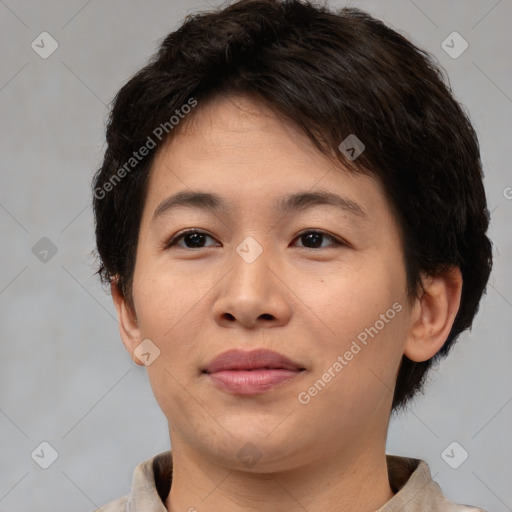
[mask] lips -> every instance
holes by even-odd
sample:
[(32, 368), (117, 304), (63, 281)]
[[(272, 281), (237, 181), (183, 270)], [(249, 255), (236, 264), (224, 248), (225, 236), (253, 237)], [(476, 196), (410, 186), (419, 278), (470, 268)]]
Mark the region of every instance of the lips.
[(304, 369), (303, 367), (284, 356), (275, 352), (262, 349), (250, 351), (232, 350), (223, 353), (213, 359), (210, 363), (203, 371), (207, 373), (213, 373), (225, 370), (244, 370), (267, 369), (281, 369), (293, 371)]
[(300, 364), (295, 362), (283, 355), (275, 352), (263, 349), (250, 351), (230, 350), (221, 354), (212, 360), (202, 371), (211, 378), (212, 382), (221, 388), (232, 393), (245, 395), (262, 393), (301, 374), (306, 369)]

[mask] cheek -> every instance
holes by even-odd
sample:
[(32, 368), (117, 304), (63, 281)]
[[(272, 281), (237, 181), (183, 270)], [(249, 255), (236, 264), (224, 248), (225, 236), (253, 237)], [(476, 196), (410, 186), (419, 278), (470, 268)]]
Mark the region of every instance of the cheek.
[(216, 449), (215, 442), (224, 437), (225, 433), (210, 411), (212, 409), (197, 390), (190, 390), (186, 387), (187, 382), (179, 373), (180, 364), (171, 366), (168, 362), (161, 358), (147, 368), (150, 383), (156, 402), (164, 413), (170, 426), (180, 432), (180, 436), (188, 440), (191, 445), (197, 442), (196, 436), (198, 432), (202, 432), (202, 438), (207, 439), (212, 449)]
[[(309, 328), (311, 337), (316, 341), (312, 348), (318, 355), (311, 381), (318, 379), (329, 383), (330, 392), (325, 393), (325, 398), (332, 393), (332, 400), (346, 399), (346, 403), (357, 403), (357, 398), (372, 400), (377, 400), (393, 388), (397, 369), (401, 359), (407, 332), (408, 321), (405, 282), (405, 277), (401, 270), (393, 270), (390, 265), (367, 265), (364, 272), (345, 274), (339, 273), (337, 278), (327, 279), (309, 296), (312, 300), (311, 309), (318, 313), (317, 325), (319, 329), (315, 336), (314, 329)], [(302, 294), (307, 293), (304, 287)], [(321, 381), (318, 387), (322, 387)]]
[(302, 300), (304, 312), (319, 325), (326, 336), (317, 338), (326, 345), (336, 344), (340, 348), (359, 336), (364, 339), (367, 328), (374, 333), (375, 323), (378, 331), (389, 331), (392, 324), (397, 327), (396, 319), (400, 317), (398, 309), (403, 310), (405, 297), (405, 282), (401, 274), (375, 262), (356, 269), (350, 268), (349, 270), (342, 268), (319, 280), (312, 286), (313, 280), (294, 280), (294, 290)]
[(337, 337), (331, 336), (317, 352), (318, 358), (311, 374), (301, 389), (298, 398), (304, 409), (304, 421), (311, 423), (310, 428), (316, 428), (316, 418), (321, 418), (327, 429), (324, 435), (329, 436), (328, 425), (336, 425), (336, 429), (350, 432), (361, 431), (363, 425), (372, 424), (378, 415), (386, 414), (391, 405), (397, 372), (403, 354), (403, 342), (406, 332), (405, 307), (397, 312), (401, 305), (396, 302), (389, 304), (384, 300), (385, 307), (383, 310), (387, 323), (377, 315), (363, 314), (358, 310), (349, 308), (338, 317), (337, 325), (341, 334)]
[(160, 339), (168, 337), (180, 332), (184, 326), (189, 325), (188, 317), (195, 314), (195, 309), (199, 306), (207, 288), (204, 279), (198, 279), (194, 272), (189, 272), (185, 275), (181, 272), (157, 263), (150, 266), (141, 261), (139, 266), (144, 269), (134, 276), (133, 293), (138, 320), (143, 335)]
[(156, 400), (170, 422), (174, 424), (200, 425), (201, 421), (209, 424), (208, 418), (204, 417), (205, 412), (199, 405), (200, 398), (186, 389), (197, 370), (205, 339), (201, 337), (201, 328), (208, 313), (201, 298), (205, 294), (197, 291), (199, 287), (186, 287), (177, 279), (166, 278), (163, 276), (158, 279), (139, 282), (136, 298), (140, 307), (137, 310), (141, 337), (151, 339), (160, 350), (160, 356), (147, 369), (149, 379)]
[(193, 347), (198, 343), (198, 337), (195, 332), (197, 324), (194, 317), (201, 306), (200, 297), (196, 297), (195, 288), (187, 288), (177, 279), (161, 273), (154, 273), (157, 277), (151, 276), (146, 272), (134, 277), (133, 295), (141, 339), (150, 339), (156, 346), (160, 352), (158, 357), (151, 365), (147, 366), (147, 372), (157, 401), (163, 407), (165, 401), (178, 399), (184, 394), (183, 390), (190, 376), (190, 369), (194, 360), (191, 356), (198, 349)]

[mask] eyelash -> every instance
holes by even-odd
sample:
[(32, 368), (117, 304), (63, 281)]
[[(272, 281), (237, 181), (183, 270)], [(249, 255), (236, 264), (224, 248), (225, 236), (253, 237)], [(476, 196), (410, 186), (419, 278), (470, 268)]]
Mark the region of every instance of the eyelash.
[[(332, 246), (349, 246), (346, 242), (339, 238), (325, 231), (316, 229), (309, 229), (311, 230), (306, 230), (298, 234), (294, 240), (297, 240), (307, 234), (312, 234), (321, 235), (326, 238), (327, 238), (332, 242)], [(169, 241), (165, 243), (165, 249), (169, 249), (177, 245), (178, 242), (188, 235), (193, 234), (201, 234), (213, 239), (215, 238), (203, 231), (195, 229), (190, 229), (179, 233), (172, 237)], [(192, 248), (186, 247), (179, 247), (183, 249), (194, 250), (204, 249), (205, 247)], [(311, 248), (303, 247), (302, 248), (313, 250), (320, 249), (325, 249), (326, 247)]]

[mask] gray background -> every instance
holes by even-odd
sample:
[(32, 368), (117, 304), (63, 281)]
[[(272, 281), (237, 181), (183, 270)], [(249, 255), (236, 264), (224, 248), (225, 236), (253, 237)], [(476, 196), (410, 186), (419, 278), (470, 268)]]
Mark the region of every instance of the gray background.
[[(101, 161), (108, 104), (126, 79), (145, 63), (163, 36), (178, 26), (186, 14), (221, 2), (187, 1), (54, 1), (0, 0), (0, 123), (0, 233), (2, 244), (0, 272), (0, 320), (2, 356), (0, 360), (0, 511), (87, 511), (128, 492), (132, 471), (139, 462), (169, 448), (167, 424), (152, 395), (144, 369), (133, 364), (119, 338), (113, 305), (93, 274), (93, 223), (90, 205), (90, 179)], [(490, 233), (495, 245), (495, 269), (472, 332), (464, 334), (448, 359), (432, 374), (427, 394), (391, 423), (387, 452), (425, 459), (430, 465), (432, 473), (450, 499), (498, 512), (512, 510), (512, 398), (511, 345), (512, 289), (510, 220), (512, 209), (512, 183), (510, 149), (512, 98), (510, 61), (512, 6), (511, 0), (433, 1), (412, 0), (360, 1), (350, 3), (373, 13), (432, 53), (447, 70), (457, 98), (466, 105), (480, 138), (492, 224)], [(43, 30), (49, 32), (60, 47), (44, 60), (30, 46)], [(58, 452), (58, 459), (47, 469), (42, 469), (30, 455), (45, 440)], [(452, 469), (440, 455), (455, 440), (470, 454), (458, 469)], [(440, 45), (455, 30), (469, 43), (469, 48), (455, 60)], [(32, 247), (45, 236), (57, 247), (56, 255), (33, 254)], [(347, 3), (332, 1), (332, 7)]]

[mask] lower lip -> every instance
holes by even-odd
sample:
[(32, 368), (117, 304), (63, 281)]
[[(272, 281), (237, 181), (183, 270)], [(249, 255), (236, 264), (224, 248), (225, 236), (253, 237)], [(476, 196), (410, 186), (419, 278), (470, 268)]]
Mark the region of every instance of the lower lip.
[(302, 373), (300, 370), (294, 371), (282, 369), (264, 369), (260, 370), (231, 370), (219, 371), (208, 375), (216, 385), (225, 390), (236, 394), (249, 395), (263, 393), (270, 389), (291, 379)]

